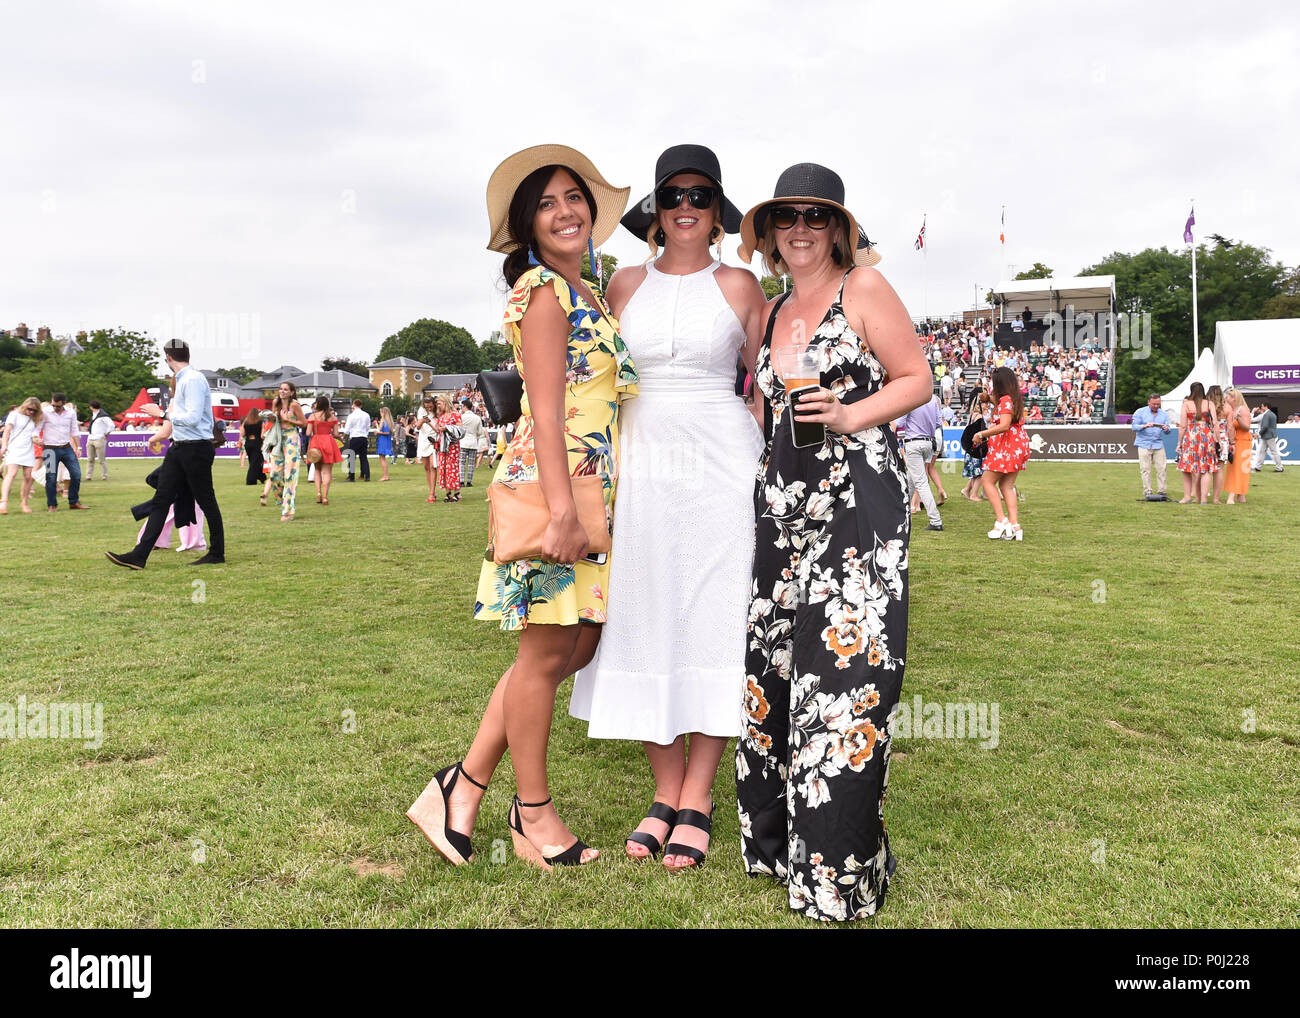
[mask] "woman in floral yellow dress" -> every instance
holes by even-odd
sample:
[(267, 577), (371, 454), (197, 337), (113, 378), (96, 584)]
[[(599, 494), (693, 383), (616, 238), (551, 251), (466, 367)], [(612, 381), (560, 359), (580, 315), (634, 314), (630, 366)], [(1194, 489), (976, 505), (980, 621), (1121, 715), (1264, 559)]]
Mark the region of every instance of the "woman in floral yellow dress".
[(589, 864), (599, 854), (572, 835), (550, 802), (545, 755), (557, 688), (561, 681), (591, 660), (605, 618), (609, 563), (585, 561), (588, 539), (579, 523), (570, 478), (595, 474), (603, 479), (607, 510), (612, 510), (618, 458), (618, 409), (620, 400), (635, 393), (636, 372), (606, 306), (580, 275), (580, 257), (614, 233), (630, 190), (611, 187), (584, 155), (566, 146), (542, 145), (514, 154), (493, 171), (487, 194), (492, 237), (488, 248), (508, 254), (502, 271), (511, 290), (501, 331), (511, 344), (524, 385), (521, 417), (494, 479), (539, 482), (551, 514), (541, 558), (496, 565), (488, 558), (481, 570), (475, 616), (521, 632), (517, 659), (498, 681), (474, 741), (463, 760), (438, 772), (407, 814), (446, 858), (458, 866), (472, 857), (470, 839), (483, 791), (508, 747), (518, 786), (508, 819), (517, 856), (542, 867)]

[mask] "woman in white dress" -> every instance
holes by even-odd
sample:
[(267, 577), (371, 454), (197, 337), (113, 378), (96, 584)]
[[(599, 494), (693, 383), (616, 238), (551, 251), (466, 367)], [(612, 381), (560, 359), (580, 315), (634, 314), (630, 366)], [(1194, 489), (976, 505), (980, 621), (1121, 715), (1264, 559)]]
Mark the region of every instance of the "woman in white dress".
[(657, 162), (655, 191), (623, 217), (623, 225), (662, 253), (655, 262), (619, 270), (610, 281), (607, 298), (640, 375), (638, 398), (622, 409), (620, 474), (610, 578), (611, 608), (595, 659), (576, 676), (569, 713), (589, 723), (589, 737), (641, 740), (655, 780), (654, 804), (627, 842), (626, 853), (639, 860), (654, 856), (666, 841), (664, 866), (679, 869), (703, 864), (711, 830), (712, 786), (728, 739), (739, 735), (745, 676), (746, 626), (754, 529), (753, 478), (764, 442), (757, 421), (735, 392), (737, 356), (751, 369), (765, 297), (753, 273), (715, 261), (709, 247), (740, 227), (740, 212), (723, 196), (717, 157), (704, 146), (682, 145), (667, 149)]
[(21, 468), (23, 475), (20, 490), (20, 506), (23, 513), (30, 515), (29, 498), (35, 483), (33, 469), (35, 465), (34, 444), (35, 435), (42, 422), (43, 413), (40, 401), (35, 397), (29, 397), (6, 417), (0, 439), (0, 458), (4, 463), (4, 477), (0, 491), (0, 514), (7, 514), (9, 495), (14, 478)]

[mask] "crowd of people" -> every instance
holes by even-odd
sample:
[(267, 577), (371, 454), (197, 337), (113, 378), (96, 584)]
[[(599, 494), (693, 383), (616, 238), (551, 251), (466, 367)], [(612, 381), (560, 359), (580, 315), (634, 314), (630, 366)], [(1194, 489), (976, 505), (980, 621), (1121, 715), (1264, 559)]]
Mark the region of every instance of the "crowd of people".
[(968, 424), (970, 406), (975, 392), (992, 392), (992, 372), (1004, 366), (1014, 370), (1025, 407), (1024, 420), (1028, 423), (1081, 423), (1101, 420), (1114, 357), (1100, 339), (1073, 348), (1031, 342), (1026, 350), (996, 347), (992, 324), (981, 320), (970, 324), (956, 322), (922, 323), (915, 328), (927, 361), (933, 366), (935, 394), (939, 397), (943, 422), (950, 427)]
[[(1157, 394), (1151, 394), (1145, 407), (1139, 409), (1132, 419), (1145, 497), (1166, 497), (1167, 467), (1163, 436), (1177, 426), (1176, 466), (1182, 476), (1183, 496), (1179, 503), (1222, 504), (1245, 503), (1249, 491), (1252, 473), (1261, 471), (1266, 458), (1272, 460), (1275, 472), (1284, 472), (1278, 440), (1276, 407), (1265, 402), (1252, 409), (1243, 393), (1235, 388), (1212, 385), (1208, 390), (1198, 381), (1191, 384), (1188, 396), (1181, 403), (1176, 420), (1171, 420)], [(1259, 443), (1252, 456), (1252, 428), (1258, 429)]]

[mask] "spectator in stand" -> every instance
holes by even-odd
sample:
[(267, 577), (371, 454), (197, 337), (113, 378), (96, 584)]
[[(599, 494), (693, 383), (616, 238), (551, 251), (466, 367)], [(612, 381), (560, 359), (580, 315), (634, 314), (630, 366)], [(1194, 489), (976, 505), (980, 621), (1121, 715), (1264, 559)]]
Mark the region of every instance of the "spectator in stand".
[(1026, 417), (1027, 423), (1044, 423), (1044, 418), (1041, 409), (1036, 403), (1030, 409)]
[(108, 479), (106, 450), (108, 434), (113, 431), (115, 426), (112, 418), (103, 411), (98, 400), (91, 400), (89, 404), (91, 411), (91, 417), (87, 439), (87, 460), (86, 481), (93, 481), (96, 458), (100, 463), (103, 481)]

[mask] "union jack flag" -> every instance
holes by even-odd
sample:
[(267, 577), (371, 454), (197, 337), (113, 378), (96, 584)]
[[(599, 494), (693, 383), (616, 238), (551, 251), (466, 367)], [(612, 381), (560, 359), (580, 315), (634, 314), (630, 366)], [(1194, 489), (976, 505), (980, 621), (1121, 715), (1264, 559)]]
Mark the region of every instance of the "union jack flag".
[(923, 223), (914, 244), (914, 249), (919, 251), (924, 249), (925, 245), (925, 234), (926, 230), (925, 219), (923, 216)]

